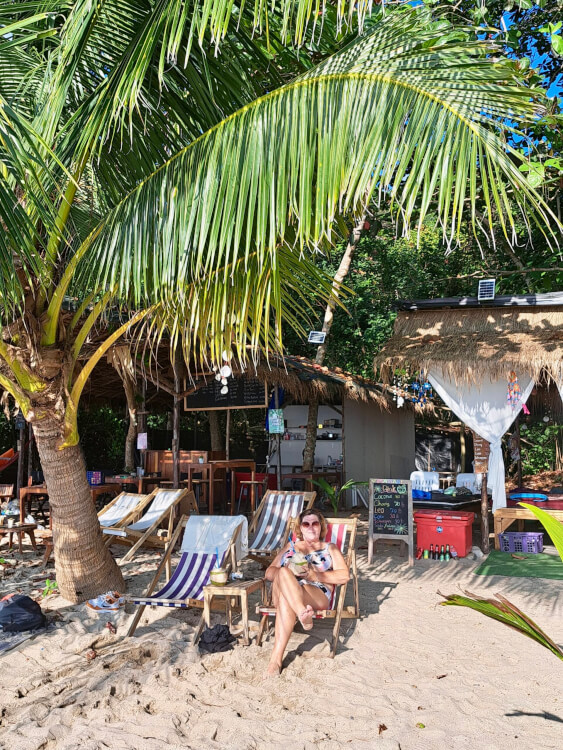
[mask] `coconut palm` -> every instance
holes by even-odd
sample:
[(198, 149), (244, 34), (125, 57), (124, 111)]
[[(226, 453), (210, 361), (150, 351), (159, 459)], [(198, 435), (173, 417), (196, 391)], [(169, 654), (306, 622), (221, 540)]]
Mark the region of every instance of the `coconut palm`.
[[(522, 157), (509, 147), (505, 133), (535, 119), (542, 111), (544, 92), (528, 86), (515, 63), (499, 58), (494, 44), (411, 5), (365, 22), (366, 4), (338, 4), (338, 13), (328, 10), (324, 27), (314, 26), (315, 13), (305, 0), (284, 0), (277, 10), (218, 0), (191, 4), (175, 0), (45, 0), (20, 4), (0, 0), (0, 166), (3, 178), (0, 194), (1, 245), (0, 288), (4, 303), (0, 349), (0, 384), (33, 426), (51, 501), (59, 591), (75, 602), (124, 583), (102, 541), (86, 481), (76, 424), (77, 408), (85, 385), (100, 358), (123, 336), (169, 336), (173, 348), (180, 341), (187, 362), (218, 363), (224, 349), (243, 362), (263, 351), (281, 350), (281, 320), (297, 327), (310, 304), (329, 297), (331, 285), (314, 266), (314, 254), (329, 246), (347, 218), (359, 215), (368, 200), (387, 202), (402, 228), (421, 225), (430, 207), (438, 216), (447, 242), (454, 244), (462, 221), (470, 220), (477, 236), (498, 225), (513, 243), (517, 226), (536, 221), (549, 236), (557, 222), (518, 168)], [(338, 29), (343, 20), (357, 13), (361, 34), (349, 44)], [(83, 300), (76, 313), (67, 313), (64, 302), (69, 293)], [(313, 52), (289, 48), (290, 35), (296, 45), (306, 42)], [(108, 321), (109, 309), (119, 311), (118, 323)]]

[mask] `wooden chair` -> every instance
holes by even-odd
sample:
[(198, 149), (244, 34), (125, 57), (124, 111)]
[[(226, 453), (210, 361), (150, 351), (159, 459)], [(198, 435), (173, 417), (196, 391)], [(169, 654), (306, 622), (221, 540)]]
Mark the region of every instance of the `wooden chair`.
[[(180, 608), (196, 607), (203, 608), (204, 586), (209, 583), (211, 570), (215, 567), (226, 567), (228, 572), (237, 565), (236, 547), (238, 538), (247, 520), (240, 516), (182, 516), (176, 528), (161, 562), (144, 596), (128, 596), (125, 601), (139, 607), (126, 636), (130, 637), (134, 633), (146, 606), (156, 606)], [(157, 594), (153, 593), (156, 588), (165, 568), (169, 566), (172, 553), (182, 531), (184, 532), (180, 550), (181, 556), (172, 576), (163, 588)]]
[[(115, 543), (130, 545), (131, 549), (117, 562), (121, 565), (130, 561), (141, 546), (161, 548), (169, 544), (173, 535), (175, 509), (185, 497), (190, 513), (198, 513), (194, 495), (186, 489), (169, 490), (165, 489), (157, 489), (144, 501), (140, 503), (132, 514), (126, 518), (126, 523), (121, 522), (112, 527), (102, 529), (103, 533), (108, 535), (107, 545)], [(167, 529), (159, 531), (159, 527), (167, 520)]]
[[(360, 618), (359, 603), (359, 594), (355, 548), (354, 548), (357, 530), (357, 519), (327, 518), (327, 533), (325, 539), (328, 543), (334, 543), (343, 554), (350, 571), (350, 579), (347, 583), (335, 586), (333, 592), (328, 610), (315, 610), (315, 619), (335, 618), (330, 653), (330, 657), (334, 658), (338, 646), (339, 632), (342, 619), (356, 619)], [(264, 633), (269, 623), (269, 617), (276, 615), (276, 608), (271, 605), (271, 592), (268, 599), (257, 607), (257, 612), (262, 615), (257, 640), (257, 645), (261, 645)], [(353, 596), (353, 604), (345, 607), (345, 598), (349, 582), (351, 583)]]
[(14, 498), (14, 484), (0, 484), (0, 503), (8, 501)]
[(304, 508), (310, 509), (313, 505), (317, 492), (281, 491), (269, 490), (264, 495), (251, 521), (249, 528), (249, 556), (267, 566), (273, 560), (277, 553), (286, 543), (289, 535), (291, 519), (297, 517)]

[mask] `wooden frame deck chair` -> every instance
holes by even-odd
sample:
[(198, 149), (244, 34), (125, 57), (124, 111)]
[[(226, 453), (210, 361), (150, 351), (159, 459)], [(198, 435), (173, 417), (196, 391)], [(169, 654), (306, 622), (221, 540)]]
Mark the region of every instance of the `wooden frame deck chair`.
[(286, 543), (289, 535), (291, 520), (299, 515), (303, 509), (310, 509), (313, 505), (317, 492), (284, 491), (268, 490), (263, 497), (252, 519), (249, 529), (249, 557), (267, 565), (273, 560), (277, 553)]
[[(118, 561), (119, 566), (129, 562), (141, 546), (158, 547), (164, 547), (171, 541), (174, 522), (175, 509), (185, 497), (190, 513), (198, 513), (194, 493), (185, 489), (158, 489), (148, 496), (146, 500), (138, 505), (134, 513), (128, 518), (126, 526), (122, 523), (112, 527), (101, 529), (108, 537), (107, 545), (117, 543), (131, 545), (131, 549)], [(168, 519), (167, 530), (158, 529)]]
[(122, 492), (106, 505), (98, 512), (98, 519), (101, 526), (106, 528), (124, 526), (135, 517), (137, 508), (142, 502), (142, 508), (146, 506), (155, 493), (147, 494), (142, 494)]
[[(132, 636), (146, 606), (157, 606), (181, 608), (195, 607), (203, 608), (204, 586), (209, 583), (211, 571), (219, 559), (219, 567), (225, 567), (229, 572), (246, 553), (248, 538), (247, 521), (245, 516), (220, 516), (196, 515), (181, 517), (164, 556), (144, 596), (127, 596), (126, 601), (139, 607), (128, 631), (126, 637)], [(170, 557), (182, 531), (184, 532), (180, 549), (180, 559), (171, 578), (159, 592), (154, 592), (165, 568), (170, 562)]]
[[(340, 549), (349, 568), (350, 574), (350, 579), (346, 584), (335, 585), (328, 610), (315, 610), (315, 619), (335, 618), (330, 653), (330, 657), (334, 658), (338, 646), (339, 632), (342, 619), (358, 619), (360, 615), (359, 608), (359, 595), (356, 556), (354, 548), (357, 530), (357, 519), (333, 518), (327, 518), (327, 533), (325, 539), (327, 543), (333, 543)], [(257, 612), (262, 615), (257, 640), (257, 645), (261, 645), (264, 633), (269, 623), (269, 617), (276, 615), (276, 609), (269, 601), (257, 606)], [(351, 584), (353, 596), (353, 604), (345, 606), (345, 600), (348, 584)]]

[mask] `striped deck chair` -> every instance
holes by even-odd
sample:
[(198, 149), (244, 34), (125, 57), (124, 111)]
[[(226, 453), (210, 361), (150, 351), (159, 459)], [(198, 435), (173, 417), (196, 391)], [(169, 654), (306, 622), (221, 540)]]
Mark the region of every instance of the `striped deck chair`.
[[(175, 530), (167, 550), (145, 595), (140, 597), (130, 596), (126, 597), (126, 601), (139, 607), (126, 636), (130, 637), (134, 632), (146, 606), (158, 606), (179, 608), (196, 607), (203, 608), (203, 587), (209, 583), (211, 570), (216, 566), (218, 552), (219, 566), (227, 568), (228, 572), (237, 565), (237, 547), (241, 549), (242, 555), (246, 552), (247, 534), (247, 522), (245, 516), (182, 516)], [(183, 529), (184, 535), (180, 549), (181, 557), (171, 578), (158, 593), (153, 593)]]
[[(331, 659), (335, 656), (338, 644), (340, 626), (342, 619), (359, 618), (359, 596), (356, 557), (354, 548), (357, 529), (357, 519), (327, 518), (327, 533), (325, 538), (327, 542), (335, 544), (341, 551), (348, 565), (350, 573), (350, 580), (345, 584), (335, 586), (328, 609), (315, 611), (315, 619), (335, 618), (330, 653)], [(269, 601), (257, 606), (257, 612), (262, 616), (256, 645), (261, 645), (264, 633), (269, 623), (269, 617), (276, 615), (276, 609)], [(353, 604), (345, 607), (344, 604), (348, 583), (352, 583)]]
[[(176, 508), (183, 499), (187, 500), (190, 513), (198, 513), (194, 493), (185, 489), (158, 489), (143, 502), (139, 504), (126, 525), (118, 525), (102, 529), (103, 533), (108, 536), (107, 545), (117, 543), (130, 545), (131, 549), (117, 562), (121, 565), (130, 561), (138, 549), (144, 545), (150, 547), (166, 547), (171, 540)], [(167, 518), (168, 525), (166, 530), (158, 529)]]
[(103, 527), (125, 526), (130, 519), (132, 519), (137, 508), (142, 503), (145, 508), (149, 500), (153, 498), (154, 493), (149, 494), (142, 494), (122, 492), (99, 511), (98, 516), (99, 523)]
[(260, 562), (265, 566), (269, 565), (281, 548), (286, 544), (290, 529), (290, 520), (297, 517), (304, 508), (308, 509), (312, 507), (316, 496), (316, 492), (303, 492), (268, 490), (262, 499), (252, 519), (249, 529), (250, 540), (249, 547), (249, 557)]

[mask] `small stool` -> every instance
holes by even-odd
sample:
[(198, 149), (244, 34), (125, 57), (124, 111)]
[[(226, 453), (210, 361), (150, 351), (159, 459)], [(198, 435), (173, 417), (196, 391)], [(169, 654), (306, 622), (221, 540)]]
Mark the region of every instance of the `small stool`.
[[(198, 512), (200, 509), (200, 503), (202, 491), (205, 499), (205, 493), (209, 485), (209, 479), (204, 479), (200, 478), (198, 479), (192, 479), (192, 486), (194, 490)], [(207, 505), (207, 501), (205, 504)]]
[(22, 523), (9, 527), (6, 525), (0, 526), (0, 535), (9, 535), (9, 550), (12, 550), (13, 540), (13, 535), (16, 534), (18, 538), (18, 548), (20, 553), (23, 553), (22, 538), (25, 533), (30, 539), (33, 549), (37, 552), (37, 548), (34, 533), (37, 526), (36, 524), (20, 524)]
[(213, 598), (221, 598), (225, 599), (227, 622), (230, 630), (232, 626), (232, 607), (235, 603), (231, 600), (239, 598), (240, 602), (243, 630), (243, 645), (250, 645), (248, 610), (248, 595), (260, 589), (262, 600), (265, 595), (265, 578), (246, 581), (234, 581), (224, 586), (208, 585), (203, 587), (204, 601), (204, 608), (199, 625), (194, 635), (193, 644), (197, 643), (205, 625), (210, 628), (210, 620), (211, 606)]
[(240, 480), (240, 491), (237, 506), (237, 514), (239, 514), (244, 491), (247, 490), (250, 496), (250, 504), (251, 512), (254, 513), (257, 502), (259, 503), (265, 490), (264, 487), (266, 481), (250, 480)]

